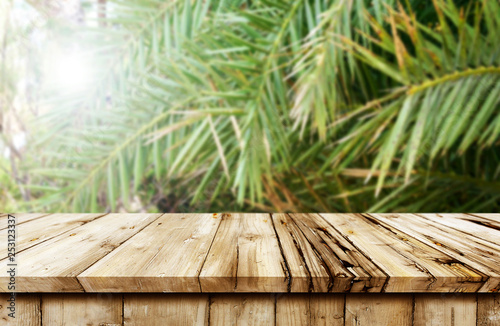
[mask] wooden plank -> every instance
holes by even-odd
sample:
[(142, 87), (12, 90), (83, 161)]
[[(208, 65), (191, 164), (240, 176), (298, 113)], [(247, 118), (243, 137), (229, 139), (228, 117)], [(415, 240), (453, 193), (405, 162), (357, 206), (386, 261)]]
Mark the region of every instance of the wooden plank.
[(496, 229), (496, 230), (500, 230), (500, 214), (496, 213), (466, 213), (468, 214), (462, 213), (451, 213), (447, 214), (438, 214), (441, 215), (451, 215), (455, 218), (464, 220), (475, 223), (481, 225)]
[(492, 223), (484, 222), (479, 222), (472, 219), (457, 218), (457, 214), (416, 214), (434, 222), (444, 225), (455, 231), (454, 234), (459, 234), (463, 236), (468, 240), (470, 239), (473, 241), (482, 243), (486, 246), (490, 246), (490, 242), (496, 249), (500, 248), (500, 227), (496, 228)]
[[(16, 214), (10, 214), (15, 217), (16, 225), (18, 225), (37, 219), (48, 215), (49, 214), (28, 213), (18, 213)], [(8, 225), (8, 214), (6, 214), (0, 217), (0, 230), (6, 229)]]
[[(104, 214), (53, 214), (47, 216), (29, 221), (17, 226), (16, 231), (17, 238), (16, 249), (18, 253), (26, 249), (34, 246), (38, 244), (91, 221), (103, 215)], [(0, 259), (5, 259), (8, 255), (7, 246), (0, 247)], [(7, 243), (7, 232), (5, 231), (0, 233), (0, 243)]]
[(276, 306), (276, 325), (309, 325), (314, 326), (319, 325), (340, 326), (344, 326), (344, 308), (345, 300), (344, 295), (338, 294), (285, 294), (283, 295), (277, 295)]
[(494, 294), (477, 294), (478, 299), (477, 304), (478, 304), (477, 313), (477, 326), (500, 326), (500, 294), (496, 293)]
[[(421, 216), (409, 214), (369, 214), (380, 223), (391, 229), (391, 231), (400, 237), (411, 237), (416, 239), (439, 251), (448, 255), (453, 259), (440, 261), (458, 270), (462, 270), (463, 266), (469, 266), (483, 275), (481, 280), (484, 284), (476, 292), (480, 292), (498, 291), (500, 288), (500, 262), (498, 254), (499, 249), (492, 248), (493, 244), (479, 241), (475, 238), (467, 237), (467, 235), (458, 231), (421, 217)], [(466, 278), (464, 282), (476, 282), (476, 280)], [(436, 256), (431, 258), (437, 259), (440, 257)], [(434, 291), (431, 288), (429, 292)]]
[[(21, 292), (82, 292), (83, 290), (78, 281), (76, 276), (117, 247), (136, 233), (159, 217), (162, 214), (127, 214), (125, 218), (122, 214), (110, 214), (85, 224), (19, 253), (16, 259), (18, 265), (16, 291)], [(6, 286), (9, 276), (5, 267), (0, 273), (0, 292), (7, 292)], [(8, 262), (4, 259), (0, 263), (4, 267)]]
[(476, 299), (476, 295), (468, 294), (452, 293), (454, 294), (415, 294), (414, 326), (453, 326), (457, 325), (466, 326), (476, 326), (476, 312), (477, 306)]
[(276, 325), (279, 326), (283, 325), (298, 326), (304, 325), (305, 326), (311, 325), (310, 306), (310, 296), (307, 294), (285, 294), (277, 297), (276, 302)]
[(181, 326), (200, 325), (208, 325), (208, 308), (209, 300), (208, 295), (202, 294), (158, 294), (146, 295), (124, 294), (124, 326), (141, 326), (145, 325), (152, 326), (177, 325)]
[(306, 238), (295, 223), (288, 214), (272, 214), (272, 219), (274, 227), (276, 231), (291, 278), (290, 287), (290, 292), (305, 292), (318, 291), (327, 292), (330, 281), (330, 276), (324, 263), (318, 258), (314, 252), (315, 248), (311, 245), (311, 240)]
[(377, 265), (384, 270), (389, 277), (384, 288), (386, 292), (425, 292), (429, 291), (438, 292), (463, 291), (476, 292), (483, 283), (483, 275), (465, 265), (458, 262), (451, 257), (418, 240), (409, 237), (405, 238), (395, 234), (390, 230), (384, 227), (374, 219), (354, 214), (320, 214), (327, 220), (351, 242)]
[(275, 295), (271, 294), (216, 294), (211, 297), (210, 304), (210, 325), (245, 325), (250, 326), (254, 325), (258, 326), (263, 325), (275, 326)]
[(219, 230), (216, 235), (212, 246), (200, 274), (200, 281), (203, 292), (286, 292), (288, 284), (288, 274), (286, 263), (283, 259), (270, 214), (224, 214)]
[(310, 325), (339, 326), (344, 326), (344, 316), (345, 296), (340, 294), (310, 294)]
[(202, 292), (233, 292), (237, 284), (236, 280), (238, 269), (238, 250), (234, 250), (238, 245), (238, 239), (240, 235), (241, 221), (241, 214), (220, 214), (221, 222), (218, 230), (199, 276)]
[(377, 325), (392, 326), (412, 326), (412, 319), (413, 299), (411, 294), (375, 294), (371, 295), (353, 294), (347, 294), (346, 299), (345, 326)]
[(467, 214), (456, 214), (458, 218), (466, 219), (467, 220), (473, 220), (479, 222), (483, 222), (494, 225), (498, 229), (500, 226), (500, 213), (471, 213)]
[[(317, 291), (322, 292), (380, 292), (387, 278), (386, 274), (348, 241), (335, 229), (318, 214), (289, 214), (298, 227), (311, 247), (304, 246), (304, 253), (307, 263), (314, 259), (318, 261), (318, 264), (324, 268), (329, 276), (327, 288), (321, 287), (317, 287)], [(312, 286), (319, 285), (316, 279), (317, 275), (312, 275)]]
[(122, 294), (99, 294), (95, 295), (77, 294), (42, 294), (42, 324), (59, 326), (68, 325), (93, 325), (97, 326), (101, 325), (112, 326), (122, 325)]
[[(40, 299), (40, 295), (22, 294), (16, 294), (15, 302), (12, 306), (10, 301), (6, 301), (11, 299), (10, 294), (0, 294), (0, 324), (6, 326), (22, 325), (25, 326), (41, 326)], [(14, 311), (15, 311), (15, 319), (8, 315)]]
[[(200, 292), (200, 286), (198, 276), (221, 220), (220, 218), (211, 214), (165, 214), (152, 224), (123, 245), (79, 275), (78, 278), (87, 292)], [(223, 257), (226, 252), (222, 251), (217, 254)]]

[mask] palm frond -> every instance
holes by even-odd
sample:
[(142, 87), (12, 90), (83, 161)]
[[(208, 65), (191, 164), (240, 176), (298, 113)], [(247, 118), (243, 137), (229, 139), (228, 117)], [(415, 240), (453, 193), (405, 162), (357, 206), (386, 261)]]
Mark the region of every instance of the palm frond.
[[(351, 53), (370, 66), (394, 80), (395, 84), (404, 88), (406, 92), (394, 91), (400, 95), (384, 106), (363, 124), (368, 124), (378, 116), (388, 116), (396, 107), (397, 113), (383, 127), (383, 131), (375, 131), (371, 128), (372, 142), (371, 146), (377, 153), (372, 165), (372, 170), (381, 170), (378, 180), (377, 193), (380, 191), (387, 173), (393, 167), (397, 157), (398, 170), (404, 170), (408, 181), (412, 170), (419, 160), (427, 160), (430, 167), (435, 159), (451, 151), (463, 153), (473, 144), (477, 146), (491, 146), (500, 134), (496, 133), (494, 117), (498, 116), (500, 65), (499, 46), (492, 35), (497, 32), (497, 28), (487, 29), (478, 27), (485, 24), (497, 26), (500, 21), (500, 16), (494, 11), (499, 5), (494, 2), (483, 2), (481, 6), (475, 7), (472, 17), (464, 17), (463, 12), (458, 10), (451, 1), (434, 1), (440, 24), (435, 30), (417, 24), (413, 13), (408, 14), (403, 10), (391, 12), (389, 19), (391, 23), (392, 42), (390, 47), (383, 39), (370, 38), (371, 45), (380, 47), (383, 52), (379, 54), (357, 43), (341, 37), (341, 42)], [(475, 46), (480, 42), (485, 48), (478, 54)], [(403, 35), (407, 36), (408, 42), (406, 46), (400, 41)], [(361, 146), (369, 146), (367, 134)], [(394, 64), (385, 59), (387, 56), (392, 57)], [(452, 28), (457, 30), (456, 35), (449, 32)], [(468, 123), (474, 118), (473, 127)], [(348, 143), (354, 147), (354, 139)], [(453, 22), (452, 26), (448, 26), (448, 21)]]

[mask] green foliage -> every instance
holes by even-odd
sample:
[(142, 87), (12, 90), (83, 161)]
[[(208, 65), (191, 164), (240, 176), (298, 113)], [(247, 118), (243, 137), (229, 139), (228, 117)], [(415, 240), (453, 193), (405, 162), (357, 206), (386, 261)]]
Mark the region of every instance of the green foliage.
[(159, 1), (151, 0), (115, 1), (108, 1), (106, 15), (97, 19), (98, 25), (73, 27), (60, 37), (63, 44), (78, 41), (83, 57), (92, 64), (93, 79), (80, 89), (66, 90), (63, 85), (50, 85), (45, 94), (49, 110), (37, 120), (30, 144), (35, 156), (25, 168), (34, 184), (42, 187), (26, 205), (33, 210), (81, 211), (126, 210), (196, 211), (221, 210), (304, 211), (498, 211), (500, 192), (499, 174), (500, 96), (500, 2), (436, 0), (422, 9), (422, 1), (397, 1), (299, 0), (288, 1), (194, 0)]
[(21, 194), (18, 189), (18, 187), (14, 180), (11, 177), (12, 172), (9, 168), (8, 162), (0, 158), (0, 207), (2, 207), (2, 212), (16, 212), (20, 209), (18, 203), (16, 199), (20, 198)]

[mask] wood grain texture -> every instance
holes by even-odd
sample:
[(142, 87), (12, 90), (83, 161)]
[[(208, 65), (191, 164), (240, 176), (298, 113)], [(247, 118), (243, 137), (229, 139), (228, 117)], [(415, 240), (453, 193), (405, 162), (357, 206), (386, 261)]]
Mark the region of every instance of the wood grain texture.
[(267, 325), (271, 326), (276, 325), (275, 320), (275, 294), (217, 294), (210, 297), (210, 325), (249, 325)]
[(452, 265), (456, 260), (450, 256), (416, 239), (399, 235), (386, 228), (371, 217), (352, 214), (321, 214), (326, 219), (350, 241), (366, 255), (389, 276), (387, 282), (384, 287), (386, 292), (446, 292), (461, 291), (476, 292), (482, 285), (484, 275), (465, 264)]
[(287, 295), (278, 296), (276, 300), (276, 326), (284, 326), (288, 325), (293, 326), (299, 326), (303, 325), (306, 326), (311, 325), (310, 296), (306, 294), (285, 294)]
[(496, 293), (497, 294), (478, 294), (477, 297), (478, 308), (477, 311), (477, 326), (500, 326), (500, 294)]
[(222, 221), (199, 277), (203, 292), (286, 292), (289, 278), (286, 264), (282, 256), (270, 214), (222, 214)]
[(415, 294), (414, 326), (476, 326), (476, 318), (477, 304), (475, 295), (464, 295), (460, 293), (444, 294)]
[(458, 216), (463, 214), (415, 214), (421, 216), (429, 220), (446, 226), (448, 231), (453, 230), (453, 234), (459, 234), (463, 236), (468, 240), (478, 242), (486, 246), (492, 245), (494, 248), (498, 249), (500, 245), (500, 228), (497, 229), (493, 222), (482, 221), (480, 222), (476, 219), (459, 218)]
[[(10, 214), (14, 216), (15, 216), (16, 225), (19, 225), (25, 223), (29, 221), (48, 216), (48, 214), (27, 213), (19, 213), (17, 214)], [(0, 230), (6, 229), (8, 225), (8, 214), (7, 214), (0, 216)]]
[(340, 294), (331, 294), (327, 295), (319, 294), (310, 294), (310, 313), (311, 317), (310, 321), (311, 325), (332, 326), (339, 326), (344, 325), (344, 317), (345, 299), (344, 295)]
[(276, 304), (276, 325), (302, 325), (307, 326), (319, 325), (344, 326), (344, 295), (336, 294), (323, 295), (319, 294), (285, 294), (283, 295), (277, 295)]
[[(500, 288), (500, 214), (225, 214), (110, 214), (102, 216), (86, 214), (50, 214), (45, 216), (33, 214), (17, 214), (17, 292), (193, 292), (220, 293), (224, 292), (297, 293), (421, 292), (430, 293), (462, 292), (497, 293)], [(6, 245), (0, 248), (0, 267), (0, 292), (7, 292), (8, 276), (5, 255)], [(0, 230), (0, 241), (6, 242), (7, 230)]]
[[(42, 218), (34, 219), (18, 225), (16, 229), (17, 236), (16, 251), (19, 252), (66, 232), (91, 221), (105, 214), (52, 214)], [(8, 256), (7, 247), (3, 245), (0, 249), (0, 259), (4, 259)], [(7, 243), (7, 231), (0, 231), (0, 243)]]
[(208, 325), (208, 311), (209, 299), (208, 295), (200, 294), (162, 294), (136, 295), (124, 294), (124, 326), (141, 326), (145, 325), (152, 326), (177, 325), (181, 326), (202, 325)]
[(289, 216), (288, 214), (272, 214), (272, 220), (286, 262), (290, 279), (290, 292), (307, 292), (315, 290), (313, 289), (327, 291), (330, 277), (320, 260), (312, 253), (314, 249), (304, 235)]
[[(329, 278), (325, 288), (321, 283), (317, 282), (317, 275), (312, 275), (311, 291), (326, 292), (380, 292), (387, 277), (385, 273), (354, 246), (348, 241), (334, 228), (318, 214), (290, 214), (290, 216), (311, 247), (305, 246), (306, 252), (299, 247), (298, 248), (306, 258), (306, 266), (311, 266), (311, 262), (316, 261), (316, 265), (323, 267)], [(287, 253), (288, 248), (283, 252)]]
[(424, 325), (463, 326), (473, 325), (482, 326), (500, 326), (500, 299), (498, 294), (445, 293), (435, 294), (384, 294), (380, 293), (356, 294), (307, 293), (285, 294), (220, 293), (216, 294), (182, 293), (150, 294), (152, 293), (124, 294), (101, 293), (51, 294), (17, 294), (16, 303), (16, 319), (8, 318), (5, 303), (10, 295), (0, 294), (0, 325), (94, 325), (111, 326), (124, 325), (128, 326), (137, 325), (159, 326), (168, 325), (279, 325), (386, 326)]
[[(16, 291), (21, 292), (84, 292), (76, 276), (117, 247), (136, 233), (159, 217), (161, 214), (129, 214), (125, 216), (121, 214), (110, 214), (71, 230), (19, 253), (16, 260), (18, 263)], [(5, 293), (8, 278), (7, 269), (3, 269), (0, 273), (0, 290)], [(0, 263), (3, 267), (8, 262), (4, 259)]]
[(12, 313), (11, 307), (12, 307), (11, 303), (7, 301), (11, 298), (10, 294), (0, 294), (0, 325), (9, 326), (19, 325), (28, 326), (41, 326), (40, 295), (30, 294), (16, 294), (15, 303), (15, 318), (10, 317), (8, 313)]
[(468, 220), (474, 220), (478, 222), (483, 222), (487, 224), (493, 225), (498, 229), (500, 226), (500, 213), (471, 213), (467, 214), (453, 214), (460, 218)]
[[(435, 221), (429, 219), (423, 216), (410, 214), (369, 214), (380, 223), (400, 237), (407, 238), (413, 238), (447, 255), (452, 259), (437, 260), (459, 271), (463, 271), (463, 277), (456, 280), (468, 286), (459, 287), (460, 291), (481, 292), (498, 291), (500, 288), (500, 272), (499, 247), (493, 243), (480, 241), (475, 237), (471, 237), (466, 234), (450, 228)], [(468, 277), (469, 274), (464, 268), (464, 266), (467, 270), (474, 269), (478, 275), (481, 275), (481, 279)], [(429, 258), (438, 259), (438, 257), (432, 256)], [(432, 288), (430, 292), (435, 291)]]
[[(221, 220), (211, 214), (166, 214), (107, 256), (79, 275), (78, 279), (86, 291), (93, 292), (200, 292), (200, 286), (198, 276)], [(217, 254), (224, 255), (224, 251)]]
[(406, 294), (377, 294), (373, 295), (351, 294), (346, 297), (345, 326), (369, 326), (373, 325), (396, 326), (412, 326), (412, 314), (413, 304), (412, 295)]
[(42, 325), (64, 326), (77, 325), (100, 326), (104, 325), (109, 326), (115, 326), (122, 325), (122, 294), (93, 294), (89, 295), (73, 294), (44, 294), (42, 298)]

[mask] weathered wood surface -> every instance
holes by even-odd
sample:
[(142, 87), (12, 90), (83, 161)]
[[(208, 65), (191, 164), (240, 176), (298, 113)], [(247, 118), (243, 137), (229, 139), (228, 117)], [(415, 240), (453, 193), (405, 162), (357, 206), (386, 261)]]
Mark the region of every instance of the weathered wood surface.
[(344, 313), (345, 299), (344, 295), (340, 294), (325, 295), (321, 294), (290, 294), (288, 295), (278, 295), (276, 299), (276, 326), (283, 325), (311, 326), (315, 325), (344, 326)]
[[(105, 293), (51, 294), (46, 293), (38, 295), (18, 294), (16, 300), (16, 319), (9, 317), (7, 307), (0, 303), (0, 325), (54, 326), (75, 325), (140, 326), (144, 325), (153, 326), (174, 325), (178, 326), (205, 325), (215, 326), (236, 325), (279, 325), (378, 326), (432, 325), (447, 326), (500, 326), (500, 302), (497, 294), (456, 293), (394, 294), (372, 294), (350, 293), (345, 294), (315, 293), (298, 294), (294, 293), (277, 294), (251, 293), (225, 293), (209, 294), (189, 293), (185, 294), (171, 293), (133, 293), (117, 294)], [(8, 295), (4, 294), (0, 296), (1, 302), (6, 302)]]
[(122, 325), (122, 295), (100, 294), (92, 294), (83, 296), (78, 294), (44, 294), (42, 300), (42, 307), (41, 311), (42, 319), (42, 325), (98, 325), (115, 326)]
[(430, 326), (453, 325), (475, 325), (477, 318), (477, 309), (476, 298), (473, 296), (463, 296), (458, 293), (446, 294), (415, 294), (414, 321), (414, 326)]
[[(37, 219), (41, 217), (47, 216), (49, 214), (43, 214), (27, 213), (23, 213), (21, 214), (14, 214), (15, 218), (16, 224), (17, 225), (28, 222), (29, 221)], [(2, 214), (4, 215), (0, 215), (0, 230), (3, 230), (7, 228), (8, 224), (8, 214)]]
[(207, 294), (183, 294), (175, 295), (155, 294), (147, 295), (137, 294), (135, 295), (125, 295), (123, 301), (123, 324), (127, 326), (141, 326), (145, 325), (152, 326), (177, 325), (208, 325), (209, 309), (209, 299)]
[[(212, 293), (219, 292), (302, 293), (306, 292), (337, 293), (384, 292), (388, 293), (421, 292), (433, 293), (460, 292), (494, 293), (500, 291), (500, 214), (236, 214), (223, 213), (219, 214), (111, 214), (104, 215), (78, 214), (35, 215), (15, 214), (17, 221), (17, 257), (16, 292), (173, 292)], [(0, 240), (6, 243), (0, 247), (0, 292), (7, 292), (8, 281), (6, 253), (7, 229), (0, 230)]]
[(198, 276), (220, 222), (220, 218), (215, 218), (210, 214), (171, 214), (163, 216), (110, 254), (102, 259), (78, 276), (79, 281), (86, 290), (92, 292), (200, 292)]
[(316, 269), (318, 265), (323, 268), (328, 276), (327, 285), (317, 282), (318, 278), (313, 274), (309, 277), (311, 281), (310, 286), (310, 292), (380, 292), (386, 279), (386, 273), (374, 264), (371, 259), (363, 254), (333, 226), (317, 214), (290, 214), (291, 219), (286, 221), (280, 220), (276, 224), (284, 224), (290, 228), (296, 227), (302, 234), (308, 245), (303, 246), (299, 243), (293, 248), (288, 248), (283, 252), (299, 251), (305, 259), (303, 264), (308, 271)]
[(482, 276), (475, 270), (464, 264), (451, 265), (455, 261), (448, 255), (411, 237), (396, 234), (392, 231), (379, 225), (377, 221), (370, 217), (362, 217), (351, 214), (322, 214), (325, 218), (344, 234), (344, 236), (362, 251), (389, 276), (384, 287), (385, 292), (424, 292), (429, 291), (448, 292), (452, 289), (456, 291), (475, 292), (479, 289)]
[(222, 219), (220, 229), (216, 236), (199, 277), (203, 292), (286, 292), (289, 277), (285, 261), (280, 251), (280, 247), (273, 226), (270, 214), (222, 214)]
[(398, 326), (412, 326), (413, 318), (413, 301), (411, 295), (399, 294), (388, 294), (368, 295), (354, 294), (346, 297), (345, 308), (345, 326), (375, 325)]
[[(34, 246), (47, 240), (55, 237), (63, 233), (71, 230), (104, 215), (105, 214), (73, 214), (69, 215), (65, 214), (53, 214), (42, 219), (40, 218), (27, 221), (18, 228), (24, 232), (18, 232), (16, 250), (18, 253), (26, 249)], [(0, 249), (0, 259), (5, 259), (8, 255), (7, 246), (2, 246)], [(0, 232), (0, 244), (7, 244), (7, 232)]]
[[(155, 220), (161, 214), (130, 214), (126, 216), (119, 214), (108, 214), (80, 226), (18, 253), (16, 259), (17, 264), (16, 285), (16, 292), (83, 292), (84, 290), (76, 278), (81, 273), (119, 246), (133, 235)], [(0, 288), (2, 292), (7, 292), (9, 279), (6, 266), (9, 260), (5, 259), (0, 262), (0, 266), (5, 266), (0, 276)], [(20, 224), (17, 229), (18, 234), (27, 233)]]
[(210, 297), (210, 325), (256, 325), (275, 325), (275, 318), (276, 314), (275, 307), (275, 296), (271, 294), (217, 294)]
[(17, 294), (13, 304), (11, 294), (0, 294), (0, 325), (7, 326), (21, 325), (28, 326), (42, 326), (41, 315), (41, 299), (39, 294)]
[[(500, 246), (499, 248), (500, 240), (496, 244), (489, 242), (485, 242), (478, 238), (467, 235), (470, 231), (466, 229), (462, 232), (458, 231), (440, 223), (441, 219), (436, 218), (429, 220), (430, 214), (423, 215), (403, 214), (398, 215), (390, 214), (372, 214), (381, 224), (389, 229), (396, 234), (403, 235), (408, 235), (421, 242), (451, 257), (451, 259), (441, 259), (440, 262), (460, 271), (466, 266), (474, 269), (482, 276), (480, 281), (475, 278), (476, 285), (481, 288), (476, 292), (497, 292), (500, 288), (500, 265), (499, 260)], [(460, 281), (465, 281), (464, 284), (471, 281), (468, 273), (464, 273), (464, 277)], [(459, 220), (461, 214), (454, 215), (448, 214), (440, 214), (448, 218), (454, 218), (458, 216), (457, 220)], [(498, 230), (492, 229), (492, 231), (499, 232)], [(460, 287), (456, 290), (460, 291)]]
[(482, 293), (477, 295), (477, 326), (500, 326), (500, 294), (484, 294)]

